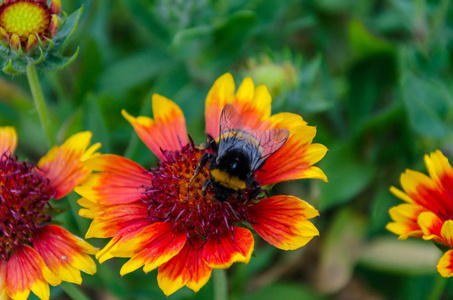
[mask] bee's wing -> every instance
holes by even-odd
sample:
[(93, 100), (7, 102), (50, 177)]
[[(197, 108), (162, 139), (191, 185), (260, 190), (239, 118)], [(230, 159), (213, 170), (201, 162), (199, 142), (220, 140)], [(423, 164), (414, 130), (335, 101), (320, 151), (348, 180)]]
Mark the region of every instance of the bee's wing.
[(242, 129), (244, 126), (243, 122), (241, 117), (232, 104), (226, 104), (223, 109), (221, 115), (220, 119), (220, 123), (219, 136), (221, 136), (223, 132), (224, 132), (235, 129)]
[(241, 117), (232, 104), (226, 104), (223, 109), (221, 115), (220, 120), (219, 139), (217, 157), (218, 158), (222, 157), (227, 150), (231, 148), (237, 147), (237, 143), (241, 141), (242, 133), (237, 131), (244, 129), (244, 125)]
[(288, 129), (284, 128), (279, 129), (275, 128), (273, 129), (269, 129), (256, 135), (258, 138), (261, 150), (261, 154), (260, 157), (256, 157), (253, 159), (251, 167), (252, 171), (255, 171), (262, 166), (263, 163), (273, 154), (283, 146), (289, 137), (290, 133)]

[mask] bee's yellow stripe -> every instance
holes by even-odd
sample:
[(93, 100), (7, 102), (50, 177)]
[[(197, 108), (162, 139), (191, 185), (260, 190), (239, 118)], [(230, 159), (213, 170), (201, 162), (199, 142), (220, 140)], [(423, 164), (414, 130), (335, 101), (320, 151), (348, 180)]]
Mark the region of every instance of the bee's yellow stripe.
[(214, 180), (214, 181), (227, 188), (229, 188), (235, 190), (242, 190), (246, 188), (246, 182), (239, 179), (238, 177), (232, 176), (226, 172), (223, 171), (218, 169), (214, 169), (212, 170), (211, 171), (211, 176)]
[(260, 146), (257, 137), (247, 132), (240, 130), (230, 130), (222, 133), (220, 137), (217, 140), (218, 143), (220, 139), (224, 140), (228, 138), (235, 139), (243, 140), (245, 139), (249, 140), (252, 144), (258, 147)]

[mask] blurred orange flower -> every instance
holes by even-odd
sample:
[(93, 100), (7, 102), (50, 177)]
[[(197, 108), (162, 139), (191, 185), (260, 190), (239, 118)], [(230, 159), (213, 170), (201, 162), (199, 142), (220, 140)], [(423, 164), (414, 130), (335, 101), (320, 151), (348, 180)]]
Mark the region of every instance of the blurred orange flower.
[[(423, 173), (411, 170), (407, 170), (402, 174), (400, 180), (403, 191), (391, 186), (391, 192), (396, 196), (406, 202), (390, 209), (389, 212), (391, 217), (394, 222), (389, 223), (386, 228), (390, 231), (398, 235), (400, 239), (405, 239), (412, 236), (434, 241), (453, 248), (453, 170), (446, 157), (438, 150), (429, 155), (425, 155), (425, 163), (429, 173), (429, 177)], [(445, 277), (449, 277), (453, 276), (453, 250), (448, 250), (439, 261), (437, 269), (440, 274)]]

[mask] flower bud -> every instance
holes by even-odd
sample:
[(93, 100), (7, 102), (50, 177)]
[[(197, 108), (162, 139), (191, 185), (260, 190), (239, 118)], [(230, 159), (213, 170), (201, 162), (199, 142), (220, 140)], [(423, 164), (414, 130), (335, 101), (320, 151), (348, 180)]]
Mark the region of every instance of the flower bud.
[(9, 35), (3, 27), (0, 27), (0, 41), (2, 41), (4, 43), (9, 44)]
[(18, 34), (14, 33), (13, 33), (11, 37), (10, 44), (10, 46), (13, 50), (18, 51), (21, 49), (21, 40)]
[(51, 39), (55, 36), (58, 30), (59, 23), (59, 19), (57, 15), (52, 15), (49, 28), (49, 34)]
[(26, 51), (28, 52), (35, 48), (38, 43), (38, 38), (34, 35), (30, 35), (28, 39), (26, 47)]
[(52, 14), (57, 15), (60, 13), (61, 7), (61, 0), (53, 0), (50, 5), (50, 9)]

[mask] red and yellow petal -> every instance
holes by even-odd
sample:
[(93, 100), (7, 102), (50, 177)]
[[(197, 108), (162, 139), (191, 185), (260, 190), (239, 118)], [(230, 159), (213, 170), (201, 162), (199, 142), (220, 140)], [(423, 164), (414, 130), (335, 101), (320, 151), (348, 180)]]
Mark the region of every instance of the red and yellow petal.
[(319, 235), (317, 228), (308, 220), (319, 215), (318, 211), (306, 202), (296, 197), (279, 195), (264, 199), (249, 208), (248, 213), (251, 225), (262, 238), (279, 249), (288, 250), (298, 249), (306, 244), (315, 236)]
[(290, 180), (308, 178), (322, 179), (327, 182), (327, 178), (323, 171), (313, 165), (324, 157), (328, 149), (324, 145), (311, 143), (316, 133), (316, 128), (311, 126), (299, 126), (291, 129), (291, 135), (284, 145), (267, 160), (265, 164), (256, 174), (257, 181), (264, 185)]
[(429, 155), (425, 155), (424, 160), (430, 176), (435, 182), (441, 183), (445, 177), (453, 178), (453, 169), (449, 163), (447, 158), (443, 155), (441, 151), (437, 150)]
[(93, 201), (89, 200), (86, 198), (80, 198), (77, 202), (79, 205), (83, 207), (79, 211), (79, 215), (85, 218), (93, 219), (103, 210), (104, 206)]
[(269, 124), (269, 128), (285, 128), (290, 130), (290, 131), (300, 126), (307, 126), (307, 122), (303, 120), (302, 116), (292, 113), (284, 112), (273, 115), (268, 120)]
[(89, 175), (90, 171), (87, 167), (82, 164), (82, 161), (91, 157), (100, 146), (100, 144), (96, 144), (88, 148), (92, 136), (91, 132), (82, 132), (71, 136), (62, 146), (54, 146), (38, 163), (39, 170), (42, 175), (50, 180), (50, 182), (56, 192), (55, 199), (59, 199), (69, 193), (73, 188), (79, 184)]
[(442, 242), (450, 246), (451, 247), (453, 247), (453, 220), (448, 220), (444, 222), (444, 223), (441, 230)]
[(7, 293), (6, 276), (7, 262), (2, 260), (0, 260), (0, 300), (8, 300), (10, 299)]
[(453, 275), (453, 250), (448, 250), (441, 258), (437, 266), (437, 271), (444, 277), (452, 277)]
[(408, 195), (404, 192), (393, 186), (390, 188), (390, 192), (392, 192), (395, 196), (408, 203), (414, 203), (414, 200)]
[(49, 299), (50, 293), (48, 284), (57, 285), (61, 282), (46, 266), (42, 258), (31, 248), (27, 246), (23, 246), (22, 248), (18, 249), (11, 255), (6, 268), (6, 287), (8, 295), (15, 300), (23, 300), (27, 299), (31, 290), (40, 300)]
[(92, 258), (85, 253), (93, 254), (97, 254), (97, 249), (92, 246), (83, 240), (73, 235), (61, 227), (54, 225), (49, 225), (40, 229), (33, 242), (33, 246), (35, 250), (43, 259), (46, 265), (60, 280), (74, 283), (81, 284), (82, 280), (80, 271), (93, 275), (96, 271), (96, 265)]
[(214, 83), (207, 96), (205, 106), (206, 133), (216, 138), (219, 134), (219, 128), (220, 116), (222, 111), (224, 107), (227, 103), (231, 103), (235, 98), (235, 85), (233, 77), (230, 73), (226, 73), (217, 79)]
[(418, 205), (412, 204), (404, 203), (390, 209), (389, 213), (391, 217), (394, 222), (387, 224), (386, 229), (398, 235), (400, 240), (406, 239), (410, 236), (419, 237), (423, 237), (423, 232), (418, 223), (418, 218), (420, 214), (427, 211), (424, 207)]
[(245, 78), (239, 87), (235, 96), (235, 86), (233, 77), (230, 73), (226, 73), (217, 79), (207, 96), (206, 101), (205, 115), (206, 123), (206, 133), (216, 138), (219, 136), (219, 124), (221, 112), (226, 104), (232, 103), (241, 116), (245, 126), (251, 128), (264, 128), (269, 125), (263, 124), (269, 119), (271, 112), (271, 96), (265, 86), (260, 86), (255, 89), (254, 83), (250, 77)]
[(423, 204), (424, 201), (422, 195), (419, 194), (420, 188), (421, 186), (425, 189), (436, 189), (436, 184), (432, 179), (426, 175), (420, 172), (408, 169), (401, 175), (400, 180), (401, 186), (406, 194), (412, 199), (414, 203)]
[(147, 207), (144, 203), (138, 202), (137, 203), (121, 204), (109, 206), (104, 206), (98, 210), (99, 212), (92, 222), (86, 234), (85, 238), (106, 238), (114, 236), (121, 230), (136, 223), (140, 223), (148, 218), (148, 211)]
[(147, 273), (155, 269), (168, 261), (178, 254), (184, 246), (187, 240), (187, 236), (185, 232), (175, 232), (171, 223), (159, 222), (160, 223), (155, 223), (147, 227), (132, 239), (122, 244), (119, 249), (113, 252), (114, 255), (118, 255), (122, 257), (132, 257), (129, 261), (122, 266), (120, 273), (122, 276), (134, 271), (143, 266), (144, 272)]
[(424, 207), (440, 216), (448, 216), (453, 214), (453, 211), (451, 207), (451, 196), (448, 189), (453, 183), (453, 173), (443, 173), (440, 178), (438, 173), (436, 173), (440, 167), (435, 167), (433, 162), (428, 159), (429, 168), (435, 179), (433, 179), (420, 172), (411, 170), (407, 170), (402, 174), (400, 179), (403, 189), (407, 196), (402, 192), (395, 189), (392, 190), (397, 196), (408, 202), (410, 201)]
[(232, 102), (238, 112), (241, 116), (245, 126), (251, 128), (259, 128), (262, 122), (270, 117), (271, 113), (271, 102), (272, 100), (268, 90), (264, 85), (259, 86), (255, 89), (252, 79), (248, 77), (246, 77), (238, 89), (235, 100)]
[(5, 127), (0, 127), (0, 158), (4, 153), (8, 153), (11, 155), (13, 154), (16, 148), (17, 144), (17, 135), (16, 131), (14, 127), (7, 126)]
[(111, 258), (116, 257), (123, 257), (119, 254), (115, 252), (124, 244), (135, 238), (140, 232), (146, 228), (151, 224), (149, 220), (141, 218), (136, 220), (136, 221), (126, 225), (119, 231), (114, 235), (107, 245), (96, 254), (96, 257), (100, 263), (102, 263)]
[(186, 286), (196, 292), (198, 292), (207, 282), (211, 276), (212, 270), (203, 260), (203, 250), (201, 241), (190, 241), (193, 243), (187, 242), (181, 251), (177, 255), (167, 262), (159, 267), (157, 278), (159, 286), (165, 295), (169, 296), (182, 287)]
[(422, 212), (418, 217), (418, 218), (417, 222), (423, 233), (423, 239), (427, 240), (442, 241), (441, 234), (442, 227), (444, 223), (438, 216), (431, 212)]
[(179, 150), (188, 143), (185, 119), (182, 110), (172, 101), (158, 94), (154, 94), (152, 98), (152, 104), (154, 119), (144, 116), (140, 116), (136, 118), (130, 115), (124, 110), (122, 112), (123, 116), (130, 122), (141, 139), (150, 149), (154, 154), (162, 160), (166, 159), (161, 150), (174, 151)]
[(254, 241), (252, 233), (248, 229), (237, 227), (235, 227), (233, 233), (227, 230), (221, 235), (210, 238), (203, 247), (203, 259), (210, 268), (229, 268), (234, 262), (243, 262), (247, 264), (250, 260), (254, 245)]
[(94, 171), (101, 172), (92, 174), (81, 186), (75, 188), (76, 192), (83, 197), (93, 202), (110, 205), (113, 204), (120, 204), (131, 203), (140, 200), (143, 192), (145, 191), (145, 186), (150, 185), (152, 180), (152, 175), (139, 165), (132, 161), (123, 157), (116, 155), (104, 154), (92, 158), (84, 162), (85, 166)]

